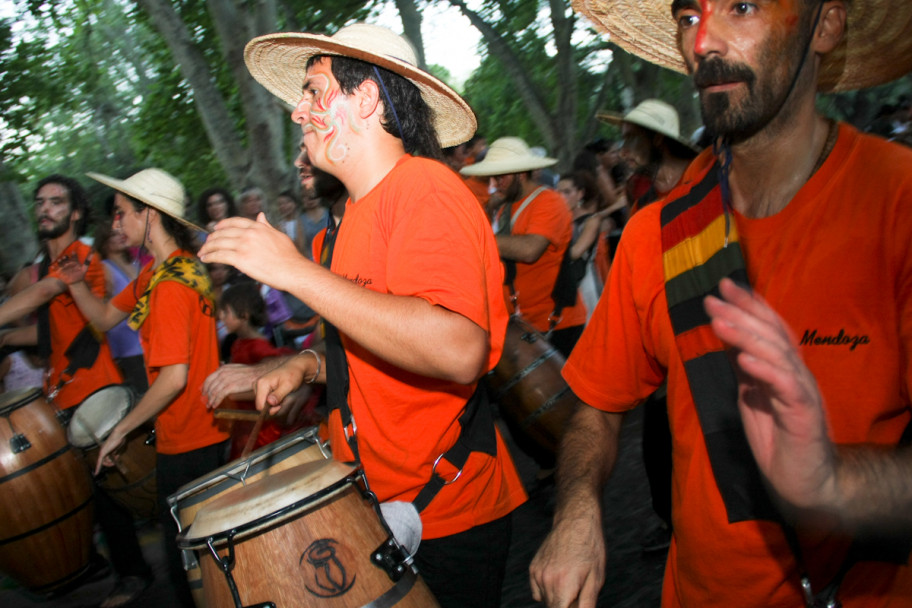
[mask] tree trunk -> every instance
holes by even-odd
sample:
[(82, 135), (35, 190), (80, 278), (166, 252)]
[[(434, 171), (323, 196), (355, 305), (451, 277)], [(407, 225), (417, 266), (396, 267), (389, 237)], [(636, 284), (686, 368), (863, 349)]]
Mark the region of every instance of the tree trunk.
[(424, 49), (423, 38), (421, 30), (422, 18), (420, 13), (417, 8), (416, 0), (395, 0), (395, 4), (400, 15), (405, 36), (409, 39), (415, 48), (417, 55), (418, 65), (423, 71), (427, 69)]
[[(0, 242), (4, 243), (0, 250), (0, 271), (8, 275), (13, 275), (26, 263), (34, 259), (38, 251), (38, 242), (27, 215), (25, 202), (15, 183), (8, 181), (4, 177), (0, 183), (0, 216), (3, 220), (0, 224)], [(0, 176), (7, 176), (6, 168), (0, 159)]]

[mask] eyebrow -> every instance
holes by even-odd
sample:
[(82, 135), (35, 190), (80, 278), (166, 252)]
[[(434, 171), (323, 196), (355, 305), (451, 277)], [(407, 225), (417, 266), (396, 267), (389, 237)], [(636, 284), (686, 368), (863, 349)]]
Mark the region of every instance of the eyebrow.
[(698, 9), (698, 2), (695, 0), (673, 0), (671, 7), (671, 11), (672, 15), (673, 15), (680, 10), (687, 8)]

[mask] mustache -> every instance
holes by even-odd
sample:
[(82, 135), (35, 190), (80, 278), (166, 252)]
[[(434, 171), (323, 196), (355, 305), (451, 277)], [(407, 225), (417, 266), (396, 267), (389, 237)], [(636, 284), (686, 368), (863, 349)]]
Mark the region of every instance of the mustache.
[(701, 62), (694, 74), (694, 84), (699, 88), (703, 88), (715, 85), (739, 81), (743, 81), (750, 85), (756, 80), (756, 75), (750, 68), (742, 64), (729, 64), (720, 59), (716, 58)]

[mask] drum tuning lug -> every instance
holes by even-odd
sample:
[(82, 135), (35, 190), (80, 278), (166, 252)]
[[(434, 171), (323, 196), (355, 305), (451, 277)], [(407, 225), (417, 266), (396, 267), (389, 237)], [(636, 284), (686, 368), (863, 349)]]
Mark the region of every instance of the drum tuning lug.
[(388, 538), (382, 545), (372, 552), (371, 556), (371, 560), (375, 565), (384, 570), (393, 582), (398, 582), (406, 572), (406, 561), (409, 557), (401, 545), (394, 538)]
[(144, 445), (149, 446), (154, 446), (156, 442), (156, 437), (155, 430), (153, 429), (149, 431), (149, 432), (144, 442)]
[(33, 446), (24, 435), (20, 433), (15, 433), (10, 440), (10, 445), (11, 451), (15, 454), (23, 452)]
[(530, 344), (536, 342), (538, 338), (536, 334), (532, 332), (527, 332), (522, 334), (521, 339), (525, 342)]

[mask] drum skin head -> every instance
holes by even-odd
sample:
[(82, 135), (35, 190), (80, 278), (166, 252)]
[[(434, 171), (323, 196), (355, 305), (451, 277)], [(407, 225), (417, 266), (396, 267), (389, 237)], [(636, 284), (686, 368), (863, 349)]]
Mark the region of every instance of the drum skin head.
[[(345, 484), (339, 484), (357, 470), (356, 466), (341, 463), (334, 460), (324, 460), (303, 464), (271, 475), (254, 483), (226, 494), (210, 502), (198, 512), (183, 541), (179, 543), (184, 548), (192, 548), (198, 545), (204, 545), (208, 538), (219, 538), (243, 526), (256, 526), (258, 521), (263, 520), (263, 525), (275, 523), (270, 516), (297, 503), (300, 509), (311, 507), (325, 500), (332, 495), (334, 486), (339, 486), (338, 490), (344, 489)], [(308, 502), (309, 497), (314, 499)]]
[(98, 390), (90, 395), (77, 407), (68, 427), (67, 433), (70, 443), (76, 447), (85, 448), (92, 447), (104, 439), (131, 409), (133, 399), (129, 389), (120, 385), (111, 385)]
[(11, 412), (29, 403), (38, 397), (42, 395), (42, 391), (38, 388), (24, 388), (0, 394), (0, 416), (5, 416)]

